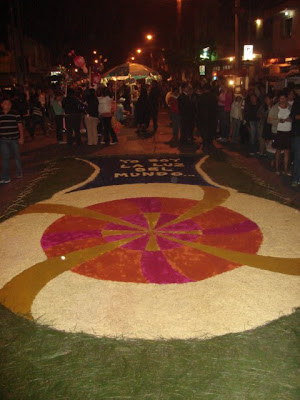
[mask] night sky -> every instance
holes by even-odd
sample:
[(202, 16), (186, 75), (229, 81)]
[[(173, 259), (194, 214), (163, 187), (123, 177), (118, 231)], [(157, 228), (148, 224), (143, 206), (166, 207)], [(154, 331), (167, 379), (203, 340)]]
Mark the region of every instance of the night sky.
[[(91, 54), (92, 49), (96, 49), (109, 59), (109, 64), (114, 65), (124, 61), (131, 51), (144, 44), (145, 33), (152, 32), (156, 34), (156, 45), (163, 46), (171, 31), (175, 31), (176, 19), (176, 0), (59, 0), (22, 0), (21, 4), (24, 32), (29, 36), (39, 40), (46, 44), (58, 58), (72, 49), (86, 57)], [(0, 18), (5, 21), (9, 16), (8, 11)], [(9, 0), (3, 0), (8, 7)], [(188, 3), (192, 0), (183, 0)]]
[[(24, 33), (29, 36), (40, 41), (48, 46), (54, 56), (54, 63), (63, 62), (68, 52), (73, 49), (88, 59), (93, 49), (97, 49), (102, 54), (109, 59), (109, 67), (125, 61), (129, 54), (137, 48), (145, 44), (144, 38), (145, 34), (150, 32), (155, 34), (156, 40), (154, 44), (159, 47), (168, 47), (175, 33), (176, 25), (176, 0), (31, 0), (1, 0), (2, 5), (0, 14), (1, 34), (5, 31), (5, 25), (9, 20), (8, 6), (10, 1), (20, 1)], [(188, 26), (193, 19), (193, 2), (203, 0), (182, 0), (183, 12), (183, 25)], [(227, 18), (233, 18), (232, 9), (234, 0), (219, 0), (223, 12), (227, 12)], [(253, 0), (241, 0), (242, 5), (254, 8), (269, 1)]]

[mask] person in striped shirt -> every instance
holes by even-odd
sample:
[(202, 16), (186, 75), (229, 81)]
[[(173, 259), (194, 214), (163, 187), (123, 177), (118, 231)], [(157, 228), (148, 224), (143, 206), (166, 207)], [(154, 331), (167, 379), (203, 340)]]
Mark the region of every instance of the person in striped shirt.
[(16, 166), (17, 177), (20, 178), (22, 177), (22, 167), (20, 153), (20, 149), (19, 145), (24, 143), (24, 139), (23, 126), (21, 122), (21, 118), (19, 114), (12, 109), (12, 104), (10, 100), (4, 99), (1, 103), (2, 110), (0, 113), (0, 147), (2, 159), (2, 174), (0, 182), (2, 184), (6, 184), (11, 182), (10, 175), (10, 159), (12, 154), (14, 158)]

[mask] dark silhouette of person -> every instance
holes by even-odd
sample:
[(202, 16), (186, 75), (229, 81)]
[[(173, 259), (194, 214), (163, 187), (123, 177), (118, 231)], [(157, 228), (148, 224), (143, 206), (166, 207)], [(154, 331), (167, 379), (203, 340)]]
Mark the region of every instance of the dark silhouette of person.
[(149, 107), (149, 101), (146, 87), (142, 87), (141, 90), (140, 95), (136, 103), (135, 108), (135, 118), (137, 125), (137, 133), (144, 132), (145, 132), (147, 127), (149, 124), (149, 118), (150, 114)]
[(194, 103), (191, 96), (192, 90), (191, 86), (186, 82), (184, 82), (181, 87), (182, 91), (178, 98), (178, 106), (179, 110), (181, 131), (180, 138), (180, 144), (184, 145), (193, 143), (193, 131), (195, 123), (195, 110)]
[(217, 98), (215, 94), (211, 92), (211, 87), (208, 83), (203, 86), (203, 93), (197, 97), (197, 112), (196, 117), (198, 121), (198, 124), (203, 141), (203, 151), (209, 152), (212, 148), (212, 143), (216, 133), (217, 124), (218, 106)]
[(75, 134), (75, 138), (77, 145), (81, 145), (81, 136), (80, 132), (81, 118), (81, 105), (79, 99), (75, 98), (75, 93), (73, 89), (69, 88), (66, 96), (62, 102), (62, 106), (65, 112), (66, 116), (66, 120), (67, 140), (68, 145), (73, 145), (73, 130)]
[(158, 126), (158, 114), (159, 108), (160, 96), (161, 96), (159, 87), (157, 81), (153, 81), (151, 85), (151, 88), (149, 94), (149, 109), (150, 113), (149, 124), (152, 119), (153, 122), (153, 132), (154, 134), (157, 130)]

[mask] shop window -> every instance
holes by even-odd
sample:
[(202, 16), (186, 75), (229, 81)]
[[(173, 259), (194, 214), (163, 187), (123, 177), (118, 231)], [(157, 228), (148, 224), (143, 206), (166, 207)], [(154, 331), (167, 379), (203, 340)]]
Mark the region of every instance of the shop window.
[(292, 34), (292, 30), (293, 18), (283, 18), (281, 22), (281, 37), (284, 38), (291, 38)]

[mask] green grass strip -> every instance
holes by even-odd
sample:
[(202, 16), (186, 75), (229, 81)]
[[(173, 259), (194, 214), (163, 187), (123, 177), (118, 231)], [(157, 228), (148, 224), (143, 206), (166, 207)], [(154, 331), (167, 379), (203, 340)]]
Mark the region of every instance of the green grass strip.
[(266, 326), (245, 333), (228, 335), (208, 340), (174, 341), (117, 340), (93, 337), (89, 335), (59, 332), (24, 319), (0, 306), (1, 372), (0, 387), (1, 399), (23, 400), (32, 399), (54, 400), (71, 399), (77, 400), (114, 399), (172, 399), (269, 400), (297, 399), (297, 339), (299, 344), (300, 310), (296, 311), (292, 316), (282, 318)]

